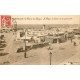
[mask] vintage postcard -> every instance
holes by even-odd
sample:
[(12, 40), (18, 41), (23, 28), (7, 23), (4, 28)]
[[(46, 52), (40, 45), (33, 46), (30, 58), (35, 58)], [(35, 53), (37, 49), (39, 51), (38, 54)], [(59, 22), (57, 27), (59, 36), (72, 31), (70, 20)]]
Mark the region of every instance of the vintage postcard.
[(51, 15), (38, 15), (34, 16), (32, 15), (0, 15), (0, 65), (79, 65), (80, 63), (80, 16), (78, 15), (71, 16), (71, 15)]

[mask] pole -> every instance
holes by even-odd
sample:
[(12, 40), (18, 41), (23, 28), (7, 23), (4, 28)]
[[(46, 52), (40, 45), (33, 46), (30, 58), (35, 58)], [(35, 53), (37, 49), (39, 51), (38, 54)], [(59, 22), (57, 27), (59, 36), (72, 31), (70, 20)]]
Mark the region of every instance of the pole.
[(24, 54), (24, 58), (28, 58), (26, 52), (26, 28), (25, 30), (25, 42), (24, 40), (25, 44), (25, 49)]
[(50, 51), (50, 66), (51, 64), (52, 53)]

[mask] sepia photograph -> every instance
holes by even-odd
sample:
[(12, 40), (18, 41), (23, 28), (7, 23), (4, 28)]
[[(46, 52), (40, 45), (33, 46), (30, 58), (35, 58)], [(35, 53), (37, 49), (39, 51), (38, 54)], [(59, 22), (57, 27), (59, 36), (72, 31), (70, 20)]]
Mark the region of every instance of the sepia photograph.
[(73, 16), (69, 15), (71, 16), (64, 15), (66, 16), (57, 16), (59, 15), (53, 16), (54, 15), (49, 16), (45, 15), (47, 16), (35, 16), (17, 15), (1, 15), (0, 18), (0, 65), (79, 65), (80, 63), (80, 16), (76, 15)]
[(80, 80), (80, 0), (0, 0), (0, 80)]

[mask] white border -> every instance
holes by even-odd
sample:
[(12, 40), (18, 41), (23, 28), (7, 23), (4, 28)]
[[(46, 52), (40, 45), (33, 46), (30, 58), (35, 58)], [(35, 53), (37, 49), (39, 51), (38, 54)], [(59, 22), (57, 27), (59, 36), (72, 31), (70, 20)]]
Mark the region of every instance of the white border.
[[(0, 0), (0, 15), (80, 15), (80, 0)], [(79, 77), (80, 79), (80, 66), (71, 66), (61, 65), (63, 66), (58, 65), (54, 66), (56, 65), (51, 66), (45, 65), (47, 66), (43, 65), (44, 66), (38, 65), (30, 65), (32, 66), (26, 65), (4, 65), (6, 66), (1, 65), (0, 68), (0, 80), (80, 80)]]
[(46, 15), (44, 14), (49, 15), (79, 15), (80, 13), (80, 0), (1, 0), (0, 3), (0, 14), (4, 14), (4, 15), (6, 14), (13, 15), (11, 14), (16, 15)]

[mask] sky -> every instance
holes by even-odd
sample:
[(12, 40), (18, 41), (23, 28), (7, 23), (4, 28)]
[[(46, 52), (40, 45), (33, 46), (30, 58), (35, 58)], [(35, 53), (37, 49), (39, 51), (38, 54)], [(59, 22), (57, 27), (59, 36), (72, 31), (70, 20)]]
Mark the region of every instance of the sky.
[(49, 15), (51, 16), (47, 15), (49, 16), (45, 15), (46, 16), (42, 15), (44, 16), (38, 15), (34, 16), (32, 15), (30, 16), (26, 15), (28, 16), (24, 15), (25, 16), (19, 15), (18, 16), (17, 15), (13, 16), (12, 17), (13, 19), (14, 17), (18, 25), (19, 24), (79, 24), (80, 22), (80, 16), (76, 15), (78, 16), (69, 16), (71, 15), (65, 16), (67, 15), (61, 16), (63, 15), (59, 16), (55, 15), (56, 16)]

